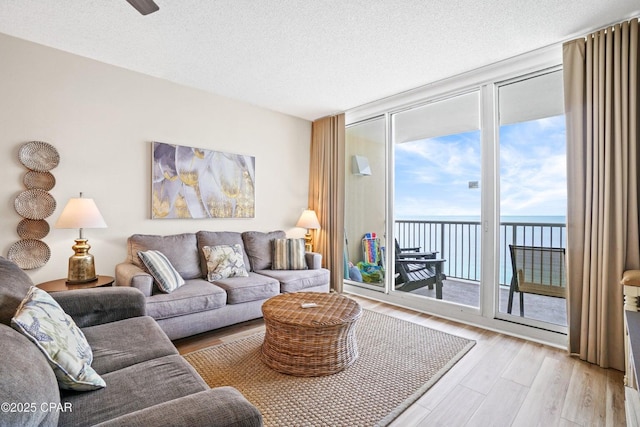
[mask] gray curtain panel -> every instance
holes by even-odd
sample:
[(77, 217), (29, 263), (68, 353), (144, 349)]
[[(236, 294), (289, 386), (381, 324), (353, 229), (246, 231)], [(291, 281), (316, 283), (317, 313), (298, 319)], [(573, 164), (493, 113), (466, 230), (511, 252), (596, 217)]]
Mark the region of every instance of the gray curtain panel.
[(619, 283), (625, 269), (640, 269), (640, 243), (638, 219), (638, 148), (640, 141), (638, 130), (639, 112), (639, 50), (638, 19), (601, 30), (582, 38), (565, 43), (563, 49), (565, 106), (567, 126), (567, 171), (568, 177), (567, 252), (569, 351), (582, 359), (605, 368), (624, 370), (623, 307), (622, 287)]

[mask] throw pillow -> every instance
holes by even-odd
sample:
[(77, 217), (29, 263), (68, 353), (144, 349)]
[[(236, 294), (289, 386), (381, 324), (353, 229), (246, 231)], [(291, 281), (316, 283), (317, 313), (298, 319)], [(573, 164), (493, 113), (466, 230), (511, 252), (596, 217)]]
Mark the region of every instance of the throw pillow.
[(307, 269), (305, 257), (305, 241), (301, 238), (297, 238), (295, 239), (274, 239), (272, 243), (273, 247), (272, 266), (272, 270), (298, 270)]
[(207, 277), (208, 273), (207, 262), (202, 248), (205, 246), (232, 245), (239, 244), (242, 249), (245, 268), (249, 273), (251, 264), (248, 255), (248, 251), (244, 246), (241, 232), (211, 231), (201, 231), (196, 232), (197, 242), (197, 249), (200, 257), (201, 273), (201, 277)]
[(245, 266), (244, 257), (241, 246), (238, 244), (230, 245), (204, 246), (203, 251), (207, 264), (208, 274), (207, 278), (209, 282), (231, 277), (247, 277), (248, 273)]
[(31, 287), (27, 295), (20, 305), (15, 315), (11, 320), (12, 327), (30, 339), (45, 355), (56, 376), (60, 388), (69, 390), (82, 391), (95, 390), (105, 387), (106, 383), (90, 366), (93, 359), (93, 353), (84, 335), (72, 319), (47, 292), (35, 287)]
[(159, 289), (168, 294), (184, 284), (184, 280), (172, 265), (165, 255), (158, 251), (151, 250), (143, 252), (138, 252), (138, 256), (149, 272), (153, 277)]

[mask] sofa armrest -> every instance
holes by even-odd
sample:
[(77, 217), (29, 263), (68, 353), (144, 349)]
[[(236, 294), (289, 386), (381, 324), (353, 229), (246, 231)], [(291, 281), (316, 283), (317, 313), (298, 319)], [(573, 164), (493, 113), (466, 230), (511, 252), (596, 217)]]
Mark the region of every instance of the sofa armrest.
[(167, 427), (218, 426), (250, 427), (263, 425), (262, 416), (258, 409), (249, 402), (242, 394), (232, 387), (219, 387), (179, 398), (174, 400), (162, 403), (115, 418), (97, 425), (101, 427), (114, 427), (142, 426)]
[(322, 256), (320, 253), (310, 252), (305, 252), (305, 257), (308, 269), (318, 269), (322, 268)]
[(153, 277), (148, 273), (139, 267), (131, 263), (124, 262), (117, 265), (115, 270), (116, 274), (116, 286), (128, 286), (138, 288), (145, 296), (149, 296), (152, 294), (153, 282)]
[(56, 292), (50, 294), (60, 305), (67, 314), (71, 316), (76, 324), (80, 327), (86, 327), (146, 315), (146, 301), (144, 296), (139, 290), (132, 288), (103, 287), (99, 288)]

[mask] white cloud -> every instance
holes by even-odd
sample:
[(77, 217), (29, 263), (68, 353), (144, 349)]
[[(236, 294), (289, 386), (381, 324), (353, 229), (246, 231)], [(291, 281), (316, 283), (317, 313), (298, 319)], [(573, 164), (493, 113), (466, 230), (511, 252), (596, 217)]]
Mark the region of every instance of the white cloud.
[(399, 144), (395, 145), (396, 165), (396, 173), (400, 172), (410, 174), (416, 182), (421, 183), (451, 182), (452, 178), (458, 178), (462, 182), (479, 179), (481, 158), (480, 153), (480, 144), (479, 131), (460, 135), (455, 138), (449, 137), (436, 138)]
[[(468, 181), (480, 181), (481, 161), (479, 131), (465, 134), (399, 144), (395, 147), (396, 165), (396, 215), (404, 217), (434, 215), (472, 215), (480, 212), (480, 191), (468, 189)], [(564, 117), (560, 116), (502, 127), (500, 135), (500, 191), (502, 215), (564, 215), (566, 208), (566, 166)]]
[(564, 118), (560, 115), (561, 120), (554, 118), (544, 119), (533, 122), (510, 126), (501, 132), (500, 163), (500, 182), (501, 214), (506, 215), (563, 215), (566, 210), (566, 162), (564, 128)]

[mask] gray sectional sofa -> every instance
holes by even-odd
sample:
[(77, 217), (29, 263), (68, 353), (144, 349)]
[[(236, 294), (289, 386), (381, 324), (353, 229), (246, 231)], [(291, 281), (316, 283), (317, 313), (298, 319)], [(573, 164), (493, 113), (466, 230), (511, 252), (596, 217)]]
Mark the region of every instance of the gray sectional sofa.
[(210, 389), (198, 374), (177, 352), (172, 343), (151, 317), (145, 316), (146, 301), (142, 293), (135, 288), (102, 288), (59, 292), (50, 294), (82, 331), (93, 352), (92, 368), (104, 379), (107, 387), (92, 391), (69, 391), (60, 389), (53, 370), (43, 352), (29, 339), (9, 326), (11, 319), (33, 284), (30, 279), (15, 263), (0, 257), (0, 401), (2, 408), (0, 415), (0, 426), (236, 426), (262, 426), (262, 417), (259, 411), (236, 390), (230, 387)]
[[(136, 234), (129, 237), (127, 244), (127, 260), (116, 266), (116, 285), (136, 287), (145, 295), (147, 314), (154, 318), (167, 335), (173, 340), (253, 319), (262, 317), (261, 307), (264, 301), (281, 293), (305, 291), (328, 292), (330, 288), (329, 271), (321, 267), (321, 255), (316, 253), (306, 253), (307, 269), (295, 270), (272, 270), (272, 240), (286, 238), (285, 231), (263, 232), (253, 231), (243, 232), (223, 232), (199, 231), (199, 232), (164, 236)], [(240, 244), (248, 272), (248, 277), (231, 277), (210, 282), (206, 281), (208, 270), (202, 247), (208, 246)], [(185, 281), (184, 285), (169, 293), (161, 292), (137, 254), (149, 250), (161, 251)]]

